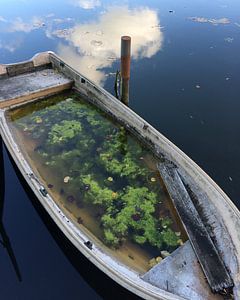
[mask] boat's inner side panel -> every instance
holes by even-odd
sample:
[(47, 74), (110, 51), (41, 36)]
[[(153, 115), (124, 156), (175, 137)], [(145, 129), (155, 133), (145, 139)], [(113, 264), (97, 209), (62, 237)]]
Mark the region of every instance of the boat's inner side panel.
[(53, 198), (62, 209), (80, 229), (90, 234), (108, 253), (142, 274), (147, 271), (163, 258), (181, 245), (184, 239), (184, 234), (167, 193), (159, 176), (157, 168), (157, 162), (150, 152), (142, 145), (124, 128), (117, 124), (104, 113), (83, 100), (77, 93), (70, 90), (61, 94), (36, 102), (27, 104), (9, 111), (8, 116), (9, 125), (17, 142), (29, 163)]

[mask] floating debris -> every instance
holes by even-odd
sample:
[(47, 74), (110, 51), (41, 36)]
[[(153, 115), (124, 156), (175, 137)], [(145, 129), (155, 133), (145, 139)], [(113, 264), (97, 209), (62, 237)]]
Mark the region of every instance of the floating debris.
[(156, 178), (155, 177), (151, 177), (150, 181), (152, 182), (156, 182)]
[(116, 72), (110, 72), (104, 76), (107, 76), (105, 77), (116, 76)]
[(156, 262), (159, 263), (162, 261), (162, 257), (158, 256), (157, 258), (156, 256)]
[(90, 185), (89, 184), (85, 184), (84, 186), (84, 190), (87, 191), (91, 190), (90, 189)]
[(151, 268), (155, 266), (157, 263), (156, 259), (155, 258), (151, 258), (153, 259), (149, 260), (149, 265)]
[(230, 43), (232, 43), (234, 40), (234, 38), (228, 37), (223, 39), (225, 40), (223, 41)]
[(36, 21), (33, 25), (34, 28), (38, 29), (45, 26), (47, 25), (45, 23), (40, 21)]
[(224, 18), (216, 19), (212, 18), (210, 19), (202, 17), (189, 17), (188, 19), (194, 22), (203, 23), (209, 23), (213, 25), (223, 25), (230, 24), (230, 20), (228, 18)]
[(230, 80), (230, 77), (226, 77), (225, 80), (228, 81)]
[(112, 195), (113, 198), (117, 198), (118, 194), (117, 192), (113, 192)]
[(43, 122), (42, 118), (41, 117), (37, 117), (36, 119), (36, 123), (39, 124)]
[(91, 43), (91, 45), (98, 47), (102, 46), (103, 44), (103, 42), (102, 41), (92, 40)]
[(48, 184), (48, 188), (50, 189), (53, 188), (53, 184)]
[(202, 88), (201, 87), (198, 83), (195, 87), (198, 89)]
[(110, 182), (113, 182), (113, 177), (109, 177), (106, 179)]
[(133, 214), (131, 217), (133, 221), (139, 221), (141, 218), (140, 214), (136, 213), (137, 214)]
[(177, 241), (180, 246), (182, 246), (184, 243), (182, 239), (180, 239)]
[(229, 176), (229, 180), (232, 181), (233, 181), (232, 177)]
[(72, 203), (76, 200), (75, 199), (73, 195), (69, 195), (68, 197), (67, 195), (67, 201), (71, 203)]
[(61, 29), (53, 31), (52, 34), (53, 35), (60, 38), (65, 38), (71, 35), (74, 31), (74, 29), (73, 28), (69, 28), (67, 29)]
[(79, 224), (83, 224), (83, 220), (80, 216), (79, 218), (78, 216), (77, 221)]
[(64, 177), (64, 181), (63, 179), (64, 183), (68, 183), (70, 179), (70, 176), (68, 176)]
[(165, 258), (171, 254), (167, 251), (165, 250), (164, 250), (160, 252), (163, 259), (164, 258)]
[(174, 13), (176, 11), (173, 10), (169, 10), (169, 13)]
[(112, 61), (113, 61), (117, 60), (117, 57), (111, 56), (110, 55), (107, 59), (107, 60)]

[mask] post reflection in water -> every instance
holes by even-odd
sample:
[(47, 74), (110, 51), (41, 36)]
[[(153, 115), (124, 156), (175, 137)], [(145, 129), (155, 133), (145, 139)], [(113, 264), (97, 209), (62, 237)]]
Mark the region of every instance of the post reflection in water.
[[(146, 58), (150, 58), (154, 55), (161, 49), (163, 42), (163, 34), (161, 30), (159, 17), (156, 11), (148, 8), (142, 8), (130, 9), (126, 6), (120, 6), (114, 7), (110, 6), (104, 14), (100, 15), (97, 20), (77, 24), (72, 27), (65, 30), (56, 30), (51, 33), (52, 36), (60, 38), (64, 43), (60, 42), (58, 47), (57, 52), (62, 58), (76, 69), (98, 84), (103, 85), (108, 75), (105, 68), (111, 68), (116, 61), (120, 58), (120, 47), (121, 36), (128, 35), (132, 37), (132, 44), (131, 55), (134, 60)], [(144, 19), (144, 26), (141, 25)]]
[(7, 252), (17, 277), (19, 281), (22, 281), (22, 277), (20, 271), (14, 252), (8, 235), (5, 229), (3, 221), (4, 206), (5, 194), (5, 180), (4, 169), (3, 148), (3, 144), (1, 136), (0, 139), (0, 234), (1, 238), (0, 242), (2, 246), (6, 249)]

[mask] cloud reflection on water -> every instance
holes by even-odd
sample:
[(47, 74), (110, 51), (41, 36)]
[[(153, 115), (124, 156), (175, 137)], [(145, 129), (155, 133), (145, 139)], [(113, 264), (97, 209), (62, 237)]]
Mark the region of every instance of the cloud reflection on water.
[(23, 44), (23, 39), (20, 37), (18, 37), (12, 40), (8, 41), (8, 43), (5, 42), (0, 39), (0, 49), (3, 49), (8, 51), (12, 53)]
[(73, 5), (80, 7), (84, 9), (92, 9), (100, 6), (101, 4), (100, 0), (73, 0), (71, 1)]
[[(156, 11), (145, 7), (131, 9), (126, 6), (109, 6), (104, 12), (100, 11), (96, 18), (84, 23), (75, 24), (75, 20), (71, 18), (57, 18), (54, 13), (43, 17), (39, 16), (34, 16), (24, 21), (20, 16), (12, 20), (7, 20), (1, 16), (0, 19), (0, 30), (9, 34), (21, 32), (27, 34), (38, 29), (44, 31), (46, 37), (50, 39), (60, 39), (63, 41), (58, 44), (57, 51), (60, 56), (75, 68), (98, 84), (103, 85), (106, 78), (106, 68), (111, 68), (113, 64), (120, 56), (120, 39), (122, 35), (130, 35), (132, 38), (132, 58), (136, 60), (143, 58), (150, 58), (161, 49), (163, 41), (163, 34), (160, 27), (160, 21)], [(22, 43), (22, 39), (15, 42), (7, 40), (0, 40), (0, 50), (1, 48), (13, 53)], [(95, 7), (101, 5), (100, 1), (88, 0), (72, 0), (86, 9)]]
[(158, 52), (161, 48), (163, 40), (163, 34), (160, 29), (160, 22), (156, 11), (146, 8), (130, 9), (126, 6), (118, 7), (110, 7), (104, 14), (100, 15), (98, 20), (82, 24), (78, 24), (64, 32), (59, 30), (54, 32), (55, 35), (67, 41), (69, 45), (60, 44), (58, 48), (58, 54), (66, 61), (95, 82), (99, 84), (103, 84), (106, 77), (104, 71), (99, 69), (111, 67), (114, 61), (120, 57), (120, 37), (123, 35), (130, 35), (132, 38), (132, 59), (149, 58)]
[(45, 26), (45, 24), (43, 18), (34, 16), (29, 22), (25, 22), (19, 17), (10, 23), (10, 25), (8, 29), (9, 32), (23, 32), (28, 33), (32, 31), (33, 30), (38, 29)]

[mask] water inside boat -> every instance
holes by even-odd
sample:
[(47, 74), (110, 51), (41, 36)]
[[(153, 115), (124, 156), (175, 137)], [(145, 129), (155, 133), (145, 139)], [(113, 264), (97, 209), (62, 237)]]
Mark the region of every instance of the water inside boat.
[(8, 113), (8, 122), (15, 138), (20, 148), (34, 171), (46, 188), (48, 192), (67, 216), (82, 230), (90, 234), (92, 239), (96, 239), (107, 252), (138, 272), (144, 273), (162, 259), (161, 254), (171, 253), (182, 244), (185, 239), (184, 233), (156, 167), (157, 162), (150, 151), (136, 139), (133, 135), (103, 112), (89, 103), (73, 90), (58, 95), (49, 97), (43, 100), (12, 109)]

